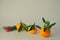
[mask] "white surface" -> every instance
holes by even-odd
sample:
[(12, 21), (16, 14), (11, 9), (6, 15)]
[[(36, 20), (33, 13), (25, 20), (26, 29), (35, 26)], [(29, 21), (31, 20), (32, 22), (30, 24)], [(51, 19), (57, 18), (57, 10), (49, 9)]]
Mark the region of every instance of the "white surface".
[[(59, 32), (60, 28), (60, 0), (0, 0), (0, 27), (1, 25), (0, 30), (1, 30), (0, 33), (0, 40), (60, 40), (60, 30)], [(34, 35), (32, 36), (25, 32), (18, 33), (15, 31), (8, 33), (6, 33), (5, 31), (1, 31), (3, 30), (2, 27), (5, 26), (10, 25), (14, 25), (21, 21), (21, 20), (28, 25), (31, 24), (33, 24), (35, 20), (36, 24), (37, 24), (42, 26), (43, 24), (41, 18), (44, 17), (52, 22), (52, 21), (57, 23), (52, 29), (52, 36), (48, 38), (40, 38), (39, 34)]]
[(39, 35), (39, 31), (38, 30), (37, 34), (32, 35), (25, 31), (21, 32), (14, 31), (10, 32), (0, 31), (0, 40), (57, 40), (58, 39), (59, 40), (60, 38), (60, 36), (57, 34), (53, 33), (50, 37), (46, 38), (42, 37)]

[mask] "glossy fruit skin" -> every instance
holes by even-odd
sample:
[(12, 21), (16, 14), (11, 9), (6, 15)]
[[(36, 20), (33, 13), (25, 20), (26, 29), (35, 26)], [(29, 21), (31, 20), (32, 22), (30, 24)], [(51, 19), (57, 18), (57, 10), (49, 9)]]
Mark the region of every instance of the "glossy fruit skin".
[(44, 33), (44, 28), (43, 26), (40, 30), (40, 36), (45, 37), (49, 37), (51, 33), (51, 32), (47, 27), (45, 32)]
[(8, 28), (4, 29), (7, 31), (5, 32), (10, 32), (10, 29)]
[(37, 33), (37, 29), (36, 28), (30, 31), (28, 32), (31, 34), (36, 34)]
[(22, 25), (20, 24), (22, 23), (18, 23), (16, 26), (17, 31), (20, 27)]
[[(17, 32), (21, 26), (21, 23), (18, 23), (16, 26)], [(24, 28), (22, 28), (22, 31), (24, 31)]]

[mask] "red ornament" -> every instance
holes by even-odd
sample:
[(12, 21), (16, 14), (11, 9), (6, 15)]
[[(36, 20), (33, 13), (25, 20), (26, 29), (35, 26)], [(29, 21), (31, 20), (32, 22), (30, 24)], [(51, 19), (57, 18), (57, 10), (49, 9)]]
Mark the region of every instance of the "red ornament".
[(10, 29), (8, 28), (4, 29), (7, 31), (5, 32), (10, 32)]

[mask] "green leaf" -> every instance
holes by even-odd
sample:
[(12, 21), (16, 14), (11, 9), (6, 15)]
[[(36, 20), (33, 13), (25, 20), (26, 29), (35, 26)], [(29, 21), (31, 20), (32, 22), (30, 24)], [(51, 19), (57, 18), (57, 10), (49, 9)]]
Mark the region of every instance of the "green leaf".
[(45, 23), (45, 19), (42, 17), (43, 22)]
[(49, 29), (52, 29), (50, 28), (56, 24), (57, 23), (51, 23), (53, 24), (49, 25)]
[(47, 24), (48, 27), (50, 23), (50, 22), (48, 19), (45, 23)]
[(26, 24), (22, 23), (22, 27), (28, 32), (28, 28)]
[(42, 18), (43, 22), (48, 26), (49, 26), (50, 22), (48, 19), (46, 22), (44, 18)]
[(9, 30), (12, 31), (13, 31), (12, 27), (9, 27)]
[(29, 31), (30, 31), (35, 28), (35, 22), (31, 27)]
[(15, 30), (16, 30), (16, 26), (12, 26), (12, 29)]
[(40, 29), (41, 29), (41, 27), (37, 25), (35, 26)]
[(19, 33), (22, 29), (22, 24), (18, 30)]
[(45, 25), (44, 23), (44, 27), (47, 27), (46, 23)]
[(31, 25), (27, 26), (29, 27), (33, 26)]

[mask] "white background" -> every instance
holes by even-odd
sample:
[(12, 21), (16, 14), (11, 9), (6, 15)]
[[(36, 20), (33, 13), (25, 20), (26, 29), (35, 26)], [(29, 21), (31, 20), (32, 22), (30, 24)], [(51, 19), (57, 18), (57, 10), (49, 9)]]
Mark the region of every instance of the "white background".
[[(0, 31), (1, 29), (0, 34), (0, 40), (57, 40), (58, 39), (59, 40), (60, 38), (60, 34), (59, 36), (60, 32), (60, 0), (0, 0)], [(39, 30), (38, 33), (35, 35), (30, 36), (32, 35), (30, 35), (26, 32), (19, 32), (19, 33), (16, 31), (12, 31), (14, 32), (6, 33), (7, 32), (3, 31), (3, 28), (1, 27), (9, 25), (10, 26), (15, 25), (21, 21), (27, 24), (27, 25), (31, 24), (35, 23), (34, 22), (40, 26), (43, 26), (42, 19), (40, 18), (45, 17), (43, 18), (47, 19), (51, 21), (52, 24), (52, 22), (56, 22), (56, 25), (51, 29), (52, 35), (51, 37), (47, 38), (41, 38), (39, 34)]]

